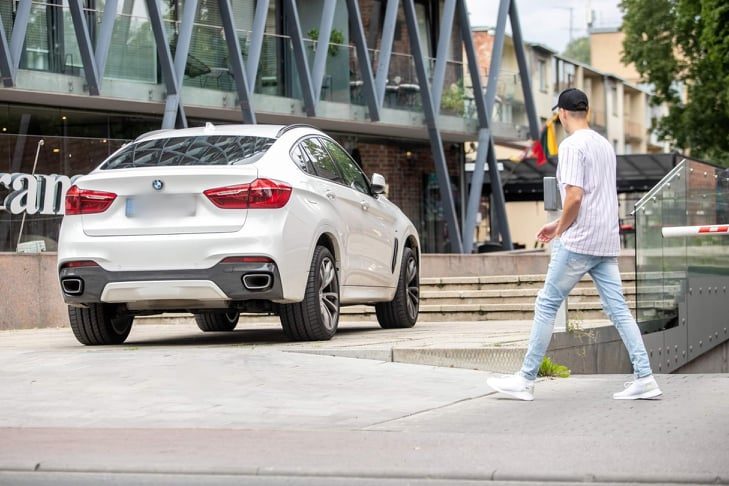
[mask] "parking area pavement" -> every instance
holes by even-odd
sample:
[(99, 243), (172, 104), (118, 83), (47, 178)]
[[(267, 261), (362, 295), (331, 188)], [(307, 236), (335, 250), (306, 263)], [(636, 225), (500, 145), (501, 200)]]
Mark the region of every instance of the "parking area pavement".
[[(610, 397), (630, 376), (597, 375), (541, 380), (537, 385), (535, 402), (518, 402), (496, 395), (484, 384), (488, 372), (310, 353), (318, 349), (387, 348), (388, 343), (418, 340), (426, 347), (428, 327), (454, 345), (485, 341), (485, 330), (463, 323), (426, 323), (410, 330), (384, 331), (368, 323), (347, 323), (330, 343), (287, 343), (277, 325), (268, 323), (232, 333), (201, 334), (193, 325), (137, 326), (125, 346), (85, 347), (77, 344), (68, 328), (0, 332), (0, 483), (90, 482), (103, 477), (124, 484), (163, 484), (196, 478), (203, 483), (294, 484), (467, 484), (476, 480), (500, 481), (629, 483), (636, 482), (729, 483), (729, 414), (729, 375), (662, 375), (658, 378), (665, 394), (662, 400), (633, 402), (613, 401)], [(528, 323), (493, 325), (493, 343), (513, 341), (518, 325), (528, 331)]]

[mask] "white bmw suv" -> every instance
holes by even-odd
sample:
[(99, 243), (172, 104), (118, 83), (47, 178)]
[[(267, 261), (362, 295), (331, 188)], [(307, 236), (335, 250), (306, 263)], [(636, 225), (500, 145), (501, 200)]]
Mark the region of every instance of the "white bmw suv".
[(208, 125), (199, 128), (155, 131), (142, 136), (118, 150), (87, 176), (79, 178), (67, 192), (58, 248), (58, 273), (73, 332), (81, 343), (89, 345), (120, 344), (127, 338), (135, 316), (170, 312), (192, 312), (201, 331), (233, 331), (242, 312), (278, 313), (285, 334), (292, 340), (329, 340), (337, 330), (341, 305), (374, 304), (382, 328), (410, 328), (417, 321), (419, 297), (419, 237), (411, 221), (384, 196), (385, 179), (376, 173), (370, 181), (342, 147), (318, 129), (303, 125)]

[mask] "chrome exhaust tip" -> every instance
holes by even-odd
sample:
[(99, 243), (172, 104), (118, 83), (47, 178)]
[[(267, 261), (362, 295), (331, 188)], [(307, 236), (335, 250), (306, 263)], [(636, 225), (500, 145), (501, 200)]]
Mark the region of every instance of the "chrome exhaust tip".
[(79, 278), (66, 278), (61, 281), (61, 285), (64, 292), (69, 295), (79, 295), (83, 293), (83, 280)]
[(254, 291), (258, 291), (267, 289), (271, 287), (273, 279), (271, 275), (266, 273), (250, 273), (252, 274), (247, 274), (242, 277), (242, 282), (244, 286), (247, 290)]

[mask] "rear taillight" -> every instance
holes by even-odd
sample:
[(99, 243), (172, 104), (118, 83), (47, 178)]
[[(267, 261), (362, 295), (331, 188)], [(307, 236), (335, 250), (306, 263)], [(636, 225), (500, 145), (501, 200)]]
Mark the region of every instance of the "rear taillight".
[(80, 260), (78, 261), (72, 261), (66, 262), (61, 265), (61, 269), (70, 268), (92, 267), (96, 267), (100, 266), (95, 262), (90, 260)]
[(116, 194), (108, 192), (81, 189), (74, 185), (69, 188), (66, 194), (65, 203), (65, 215), (72, 215), (91, 214), (105, 212), (116, 198)]
[(236, 185), (205, 190), (204, 193), (209, 200), (218, 207), (224, 209), (275, 209), (280, 208), (286, 205), (290, 197), (292, 190), (291, 186), (285, 183), (268, 179), (257, 179), (249, 184)]
[(220, 262), (222, 263), (273, 263), (273, 260), (271, 258), (262, 256), (238, 256), (234, 257), (227, 257)]

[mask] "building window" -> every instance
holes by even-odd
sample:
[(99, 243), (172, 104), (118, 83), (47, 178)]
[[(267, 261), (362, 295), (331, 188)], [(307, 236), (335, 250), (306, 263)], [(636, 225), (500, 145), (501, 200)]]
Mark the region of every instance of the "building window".
[(547, 78), (546, 61), (543, 59), (538, 59), (538, 69), (539, 89), (543, 92), (547, 92)]
[(611, 88), (611, 96), (612, 110), (612, 114), (616, 116), (618, 115), (618, 94), (617, 87), (618, 86), (614, 85)]

